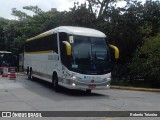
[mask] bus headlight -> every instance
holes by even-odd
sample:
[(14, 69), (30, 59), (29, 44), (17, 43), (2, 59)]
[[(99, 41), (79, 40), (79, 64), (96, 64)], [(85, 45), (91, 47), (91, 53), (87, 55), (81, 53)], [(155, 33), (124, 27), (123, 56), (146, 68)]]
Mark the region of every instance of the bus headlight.
[(108, 76), (107, 81), (111, 81), (111, 78), (109, 77)]
[(71, 80), (77, 80), (77, 77), (75, 76), (70, 77), (73, 79)]
[(110, 88), (110, 85), (108, 83), (106, 87), (109, 88)]
[(71, 83), (73, 84), (71, 85), (75, 87), (77, 85), (75, 83)]
[(102, 80), (104, 81), (111, 81), (111, 78), (109, 77), (104, 79)]

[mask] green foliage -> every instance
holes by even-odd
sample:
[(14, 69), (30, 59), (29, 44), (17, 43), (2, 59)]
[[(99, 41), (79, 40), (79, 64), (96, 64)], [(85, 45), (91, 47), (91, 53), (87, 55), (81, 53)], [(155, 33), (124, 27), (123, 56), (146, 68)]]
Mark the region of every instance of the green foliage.
[(68, 12), (67, 16), (69, 19), (68, 18), (68, 23), (70, 22), (72, 25), (77, 26), (90, 27), (94, 28), (96, 26), (94, 25), (96, 21), (96, 16), (95, 14), (90, 12), (91, 11), (87, 8), (86, 4), (80, 4), (82, 5), (76, 4), (75, 4), (74, 8), (72, 8), (70, 12)]
[(25, 6), (22, 8), (30, 11), (31, 11), (37, 15), (43, 13), (43, 11), (37, 6)]
[(88, 8), (92, 14), (96, 13), (97, 15), (98, 20), (99, 18), (103, 18), (105, 13), (107, 12), (110, 7), (110, 5), (111, 5), (117, 1), (118, 0), (86, 0), (86, 1), (88, 4)]
[(8, 22), (9, 21), (5, 19), (0, 17), (0, 50), (5, 50), (5, 40), (6, 42), (5, 30)]
[(145, 23), (147, 21), (152, 27), (152, 35), (154, 35), (159, 32), (160, 24), (160, 1), (158, 0), (154, 1), (150, 0), (147, 0), (145, 4), (144, 3), (143, 12), (143, 19)]
[(26, 13), (23, 12), (16, 9), (17, 8), (12, 8), (12, 15), (18, 17), (19, 20), (23, 20), (29, 17)]
[(156, 82), (154, 81), (160, 82), (160, 73), (159, 75), (160, 69), (160, 34), (157, 35), (157, 36), (146, 39), (145, 40), (144, 44), (138, 49), (137, 49), (135, 54), (133, 58), (131, 63), (129, 65), (130, 71), (133, 76), (141, 76), (147, 80), (151, 81), (152, 82)]
[(147, 37), (151, 36), (152, 30), (153, 29), (152, 25), (148, 25), (150, 24), (146, 22), (147, 23), (145, 23), (141, 26), (139, 28), (139, 33), (140, 33), (142, 37)]

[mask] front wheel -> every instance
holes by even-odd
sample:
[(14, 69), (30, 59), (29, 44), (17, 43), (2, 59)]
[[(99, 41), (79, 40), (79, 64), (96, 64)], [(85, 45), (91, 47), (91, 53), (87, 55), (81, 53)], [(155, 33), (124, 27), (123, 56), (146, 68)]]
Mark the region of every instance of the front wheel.
[(55, 92), (59, 92), (59, 89), (58, 78), (55, 74), (53, 77), (53, 80), (52, 81)]

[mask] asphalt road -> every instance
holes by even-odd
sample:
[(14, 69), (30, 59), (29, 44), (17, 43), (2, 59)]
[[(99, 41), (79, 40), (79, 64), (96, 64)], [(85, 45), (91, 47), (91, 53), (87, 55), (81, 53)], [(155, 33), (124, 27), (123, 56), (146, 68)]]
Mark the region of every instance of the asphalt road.
[[(56, 93), (52, 87), (50, 83), (39, 80), (32, 81), (28, 80), (26, 76), (18, 76), (16, 81), (5, 78), (0, 77), (0, 111), (160, 111), (160, 92), (151, 92), (133, 91), (113, 89), (107, 90), (93, 90), (91, 94), (88, 94), (84, 91), (75, 90), (71, 90), (63, 88), (60, 93)], [(135, 118), (131, 117), (119, 118), (91, 117), (71, 118), (63, 118), (59, 117), (57, 118), (34, 118), (34, 119), (39, 120), (75, 120), (131, 120), (152, 120), (159, 120), (160, 118), (141, 118), (137, 117)], [(5, 120), (5, 118), (0, 118), (0, 120)], [(20, 118), (15, 118), (15, 120), (19, 120)], [(28, 120), (28, 118), (22, 118)], [(31, 119), (32, 120), (33, 118), (29, 118)]]

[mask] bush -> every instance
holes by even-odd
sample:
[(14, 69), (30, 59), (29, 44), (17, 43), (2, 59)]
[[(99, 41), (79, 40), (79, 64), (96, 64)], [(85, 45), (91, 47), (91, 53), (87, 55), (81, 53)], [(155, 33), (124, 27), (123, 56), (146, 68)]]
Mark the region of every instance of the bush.
[(144, 40), (144, 44), (136, 50), (136, 51), (131, 63), (129, 64), (130, 72), (133, 78), (137, 76), (140, 76), (144, 78), (145, 80), (155, 86), (152, 87), (160, 87), (160, 55), (160, 35), (159, 33), (156, 37), (152, 37)]

